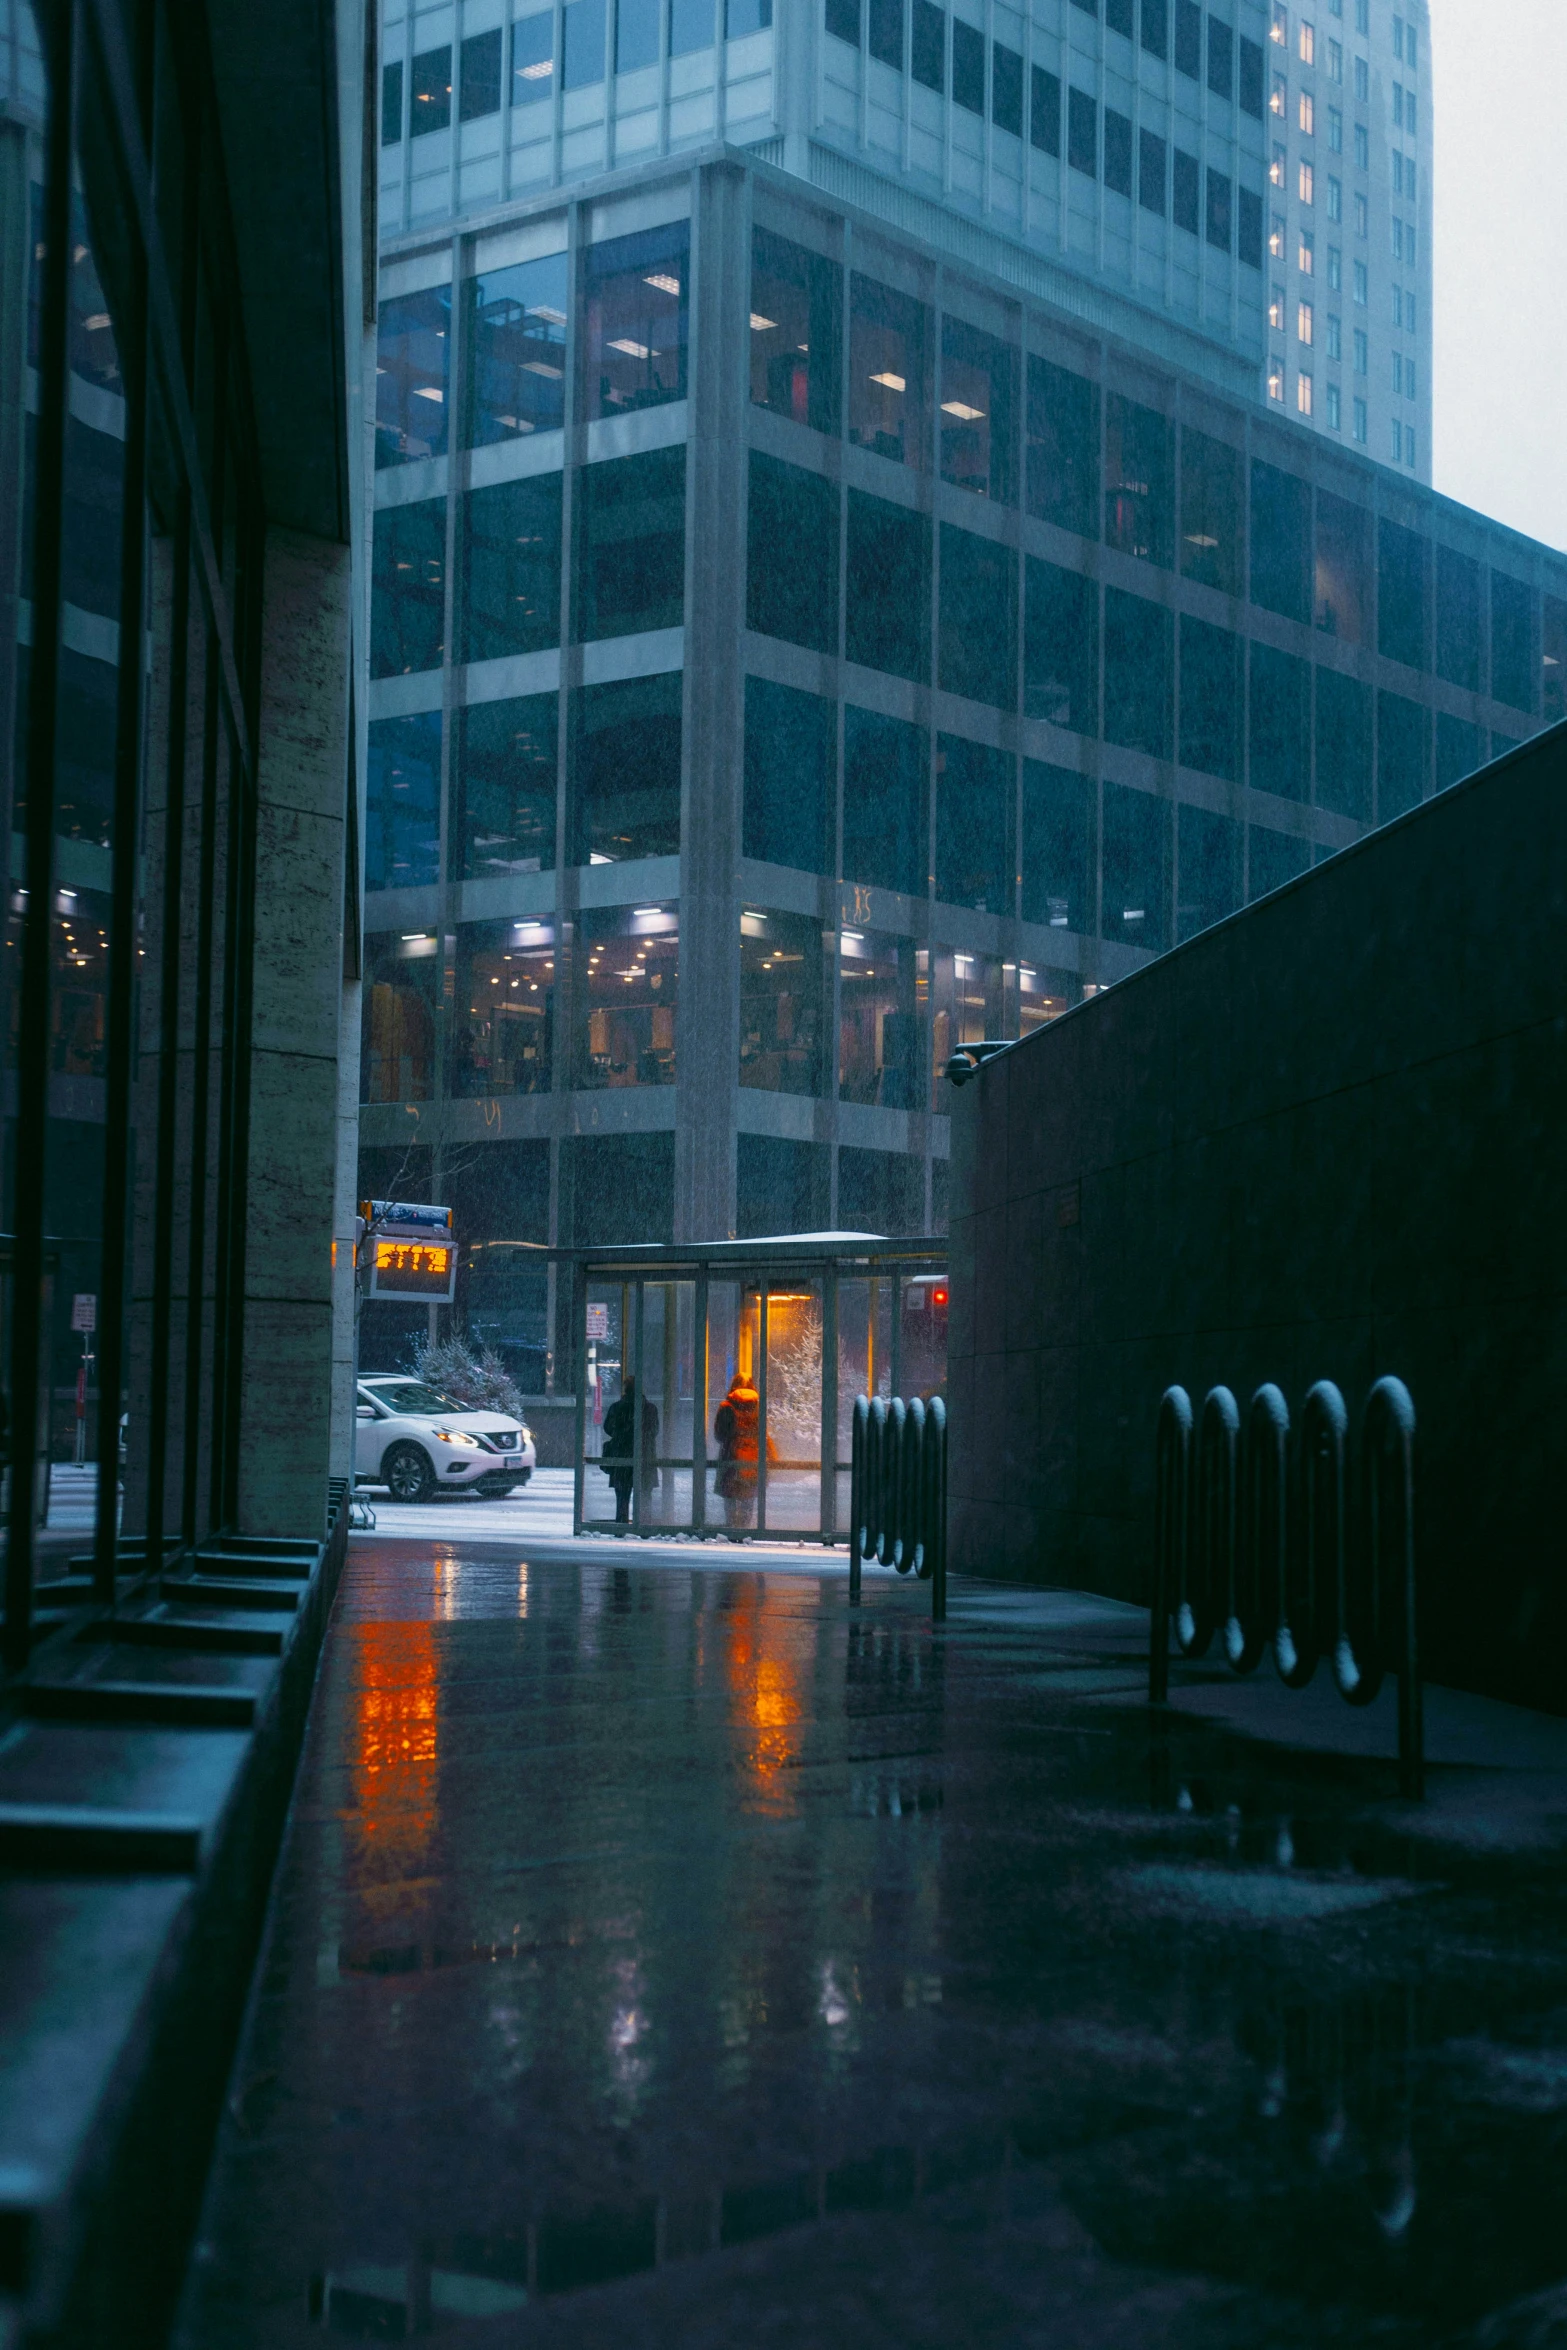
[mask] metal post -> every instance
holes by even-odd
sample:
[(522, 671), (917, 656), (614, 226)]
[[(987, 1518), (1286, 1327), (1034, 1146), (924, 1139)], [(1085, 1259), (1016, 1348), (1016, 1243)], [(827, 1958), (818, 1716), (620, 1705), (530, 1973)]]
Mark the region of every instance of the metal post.
[(766, 1530), (768, 1424), (768, 1282), (764, 1272), (758, 1283), (758, 1370), (757, 1374), (758, 1416), (757, 1507), (756, 1529), (759, 1534)]
[[(633, 1534), (640, 1534), (643, 1528), (644, 1504), (644, 1453), (642, 1434), (646, 1404), (644, 1381), (644, 1308), (645, 1282), (638, 1277), (632, 1286), (634, 1390), (631, 1435), (632, 1503), (631, 1525)], [(625, 1353), (626, 1290), (622, 1289), (622, 1357)], [(625, 1391), (624, 1361), (622, 1371), (622, 1395)]]
[(940, 1396), (933, 1398), (926, 1411), (924, 1439), (927, 1449), (933, 1454), (932, 1473), (926, 1484), (927, 1492), (934, 1492), (927, 1537), (932, 1547), (932, 1622), (946, 1622), (948, 1605), (947, 1576), (947, 1420), (945, 1402)]
[(586, 1321), (587, 1266), (581, 1259), (573, 1263), (571, 1314), (569, 1337), (569, 1371), (575, 1387), (574, 1438), (574, 1535), (582, 1534), (585, 1484), (585, 1426), (587, 1371)]
[(693, 1313), (693, 1459), (691, 1528), (694, 1533), (705, 1531), (705, 1512), (708, 1424), (710, 1392), (709, 1288), (708, 1271), (704, 1262), (696, 1272)]
[(824, 1265), (822, 1277), (821, 1479), (820, 1530), (825, 1540), (836, 1536), (836, 1513), (838, 1365), (837, 1273), (835, 1264)]
[(1183, 1387), (1170, 1386), (1161, 1400), (1156, 1428), (1156, 1482), (1150, 1629), (1149, 1699), (1151, 1704), (1163, 1704), (1168, 1696), (1169, 1623), (1177, 1589), (1184, 1588), (1186, 1549), (1189, 1537), (1189, 1467), (1193, 1416), (1189, 1397)]
[(862, 1553), (861, 1532), (865, 1514), (866, 1451), (869, 1425), (868, 1399), (862, 1395), (853, 1404), (851, 1426), (851, 1489), (849, 1539), (850, 1553), (849, 1606), (857, 1609), (861, 1603), (862, 1579)]

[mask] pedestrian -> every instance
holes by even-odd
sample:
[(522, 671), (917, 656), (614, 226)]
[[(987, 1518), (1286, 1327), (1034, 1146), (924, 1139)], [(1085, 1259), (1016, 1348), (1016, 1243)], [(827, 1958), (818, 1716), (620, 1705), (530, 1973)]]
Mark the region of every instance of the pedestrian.
[(642, 1400), (640, 1416), (640, 1442), (637, 1438), (638, 1416), (635, 1377), (628, 1377), (620, 1398), (605, 1412), (603, 1420), (603, 1447), (600, 1464), (610, 1482), (616, 1500), (615, 1523), (630, 1523), (633, 1485), (640, 1478), (645, 1495), (657, 1489), (659, 1483), (658, 1460), (659, 1412), (649, 1397)]
[[(725, 1503), (726, 1526), (738, 1530), (755, 1523), (758, 1478), (760, 1401), (756, 1388), (737, 1370), (715, 1416), (714, 1433), (718, 1448), (719, 1463), (714, 1488)], [(766, 1452), (769, 1466), (777, 1461), (776, 1449), (769, 1433)]]

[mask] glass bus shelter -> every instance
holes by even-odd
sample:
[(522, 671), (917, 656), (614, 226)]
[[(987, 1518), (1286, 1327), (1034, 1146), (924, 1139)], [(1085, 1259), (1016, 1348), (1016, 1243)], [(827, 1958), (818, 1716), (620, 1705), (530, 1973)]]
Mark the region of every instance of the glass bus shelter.
[(703, 1245), (607, 1249), (574, 1256), (573, 1333), (577, 1354), (574, 1525), (577, 1532), (839, 1542), (848, 1537), (851, 1411), (857, 1395), (945, 1395), (947, 1343), (947, 1254), (944, 1240), (893, 1241), (831, 1234)]

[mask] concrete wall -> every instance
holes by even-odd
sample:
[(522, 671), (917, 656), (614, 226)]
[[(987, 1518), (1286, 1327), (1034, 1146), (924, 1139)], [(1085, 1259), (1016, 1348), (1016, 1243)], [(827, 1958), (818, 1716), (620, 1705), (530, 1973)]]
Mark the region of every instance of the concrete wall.
[(1260, 1380), (1277, 1379), (1296, 1411), (1312, 1380), (1334, 1378), (1356, 1414), (1371, 1380), (1391, 1371), (1409, 1383), (1420, 1419), (1418, 1508), (1428, 1666), (1434, 1676), (1567, 1710), (1567, 1547), (1561, 1502), (1561, 1408), (1567, 1380), (1567, 727), (1559, 727), (1037, 1033), (956, 1096), (951, 1276), (951, 1540), (955, 1571), (1147, 1597), (1155, 1414), (1165, 1384), (1229, 1384), (1244, 1403)]

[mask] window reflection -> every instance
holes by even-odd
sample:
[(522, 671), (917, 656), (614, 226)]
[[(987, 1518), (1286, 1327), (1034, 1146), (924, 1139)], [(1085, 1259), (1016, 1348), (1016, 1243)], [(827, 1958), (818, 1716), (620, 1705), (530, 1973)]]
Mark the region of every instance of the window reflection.
[(1105, 539), (1110, 545), (1164, 567), (1170, 566), (1173, 510), (1173, 426), (1161, 414), (1114, 393), (1106, 401)]
[(1181, 536), (1180, 567), (1183, 575), (1231, 595), (1240, 593), (1241, 516), (1242, 492), (1240, 452), (1187, 425), (1181, 435)]
[(1005, 1033), (1025, 1036), (1053, 1021), (1079, 1000), (1080, 991), (1077, 974), (1021, 962), (1003, 965), (1004, 994), (1007, 1010)]
[(572, 695), (570, 862), (587, 865), (679, 853), (682, 674), (676, 673), (585, 688)]
[(556, 839), (557, 697), (551, 693), (468, 706), (461, 714), (458, 788), (464, 877), (479, 878), (550, 870), (554, 867)]
[(678, 915), (672, 907), (652, 906), (584, 913), (579, 928), (577, 997), (580, 1004), (577, 1083), (589, 1089), (675, 1083), (675, 1018), (678, 978)]
[(689, 223), (682, 222), (590, 246), (585, 260), (587, 409), (590, 418), (627, 413), (686, 397)]
[(933, 1071), (938, 1082), (951, 1054), (963, 1045), (1001, 1037), (1006, 1033), (1003, 965), (998, 958), (938, 946), (919, 956), (928, 969)]
[(438, 881), (440, 865), (440, 772), (442, 719), (438, 711), (374, 721), (369, 727), (366, 808), (365, 884), (368, 890), (424, 885)]
[(372, 565), (371, 675), (373, 678), (440, 668), (444, 649), (444, 594), (446, 547), (446, 507), (443, 498), (379, 510), (375, 516)]
[(1361, 508), (1319, 488), (1316, 499), (1314, 623), (1319, 630), (1355, 645), (1365, 641), (1369, 563), (1369, 515)]
[[(63, 889), (57, 892), (51, 933), (52, 983), (50, 994), (50, 1068), (58, 1079), (101, 1079), (105, 1073), (105, 995), (111, 903), (109, 895), (87, 890)], [(55, 1086), (51, 1090), (51, 1112), (58, 1117), (103, 1116), (101, 1098), (94, 1102)], [(12, 1019), (16, 1019), (17, 999), (13, 996)]]
[(553, 923), (527, 920), (465, 925), (457, 933), (456, 998), (449, 1091), (460, 1099), (545, 1092), (550, 1087), (556, 961)]
[(479, 661), (524, 654), (554, 646), (560, 641), (561, 592), (562, 474), (553, 472), (500, 483), (470, 493), (461, 504), (461, 603), (457, 659)]
[(930, 336), (929, 313), (921, 303), (858, 273), (852, 278), (849, 439), (895, 461), (919, 467), (926, 463), (926, 382)]
[(474, 277), (466, 289), (468, 390), (466, 439), (471, 447), (563, 427), (568, 262), (563, 252)]
[(840, 933), (839, 1093), (842, 1100), (908, 1111), (925, 1107), (922, 1001), (917, 953), (913, 940), (847, 928)]
[(362, 1010), (361, 1099), (366, 1102), (427, 1101), (434, 1096), (434, 1039), (438, 941), (432, 932), (405, 936), (373, 935), (366, 940)]
[(822, 1044), (823, 950), (820, 924), (814, 919), (773, 912), (747, 910), (741, 916), (739, 1081), (742, 1086), (780, 1092), (813, 1095), (822, 1091)]

